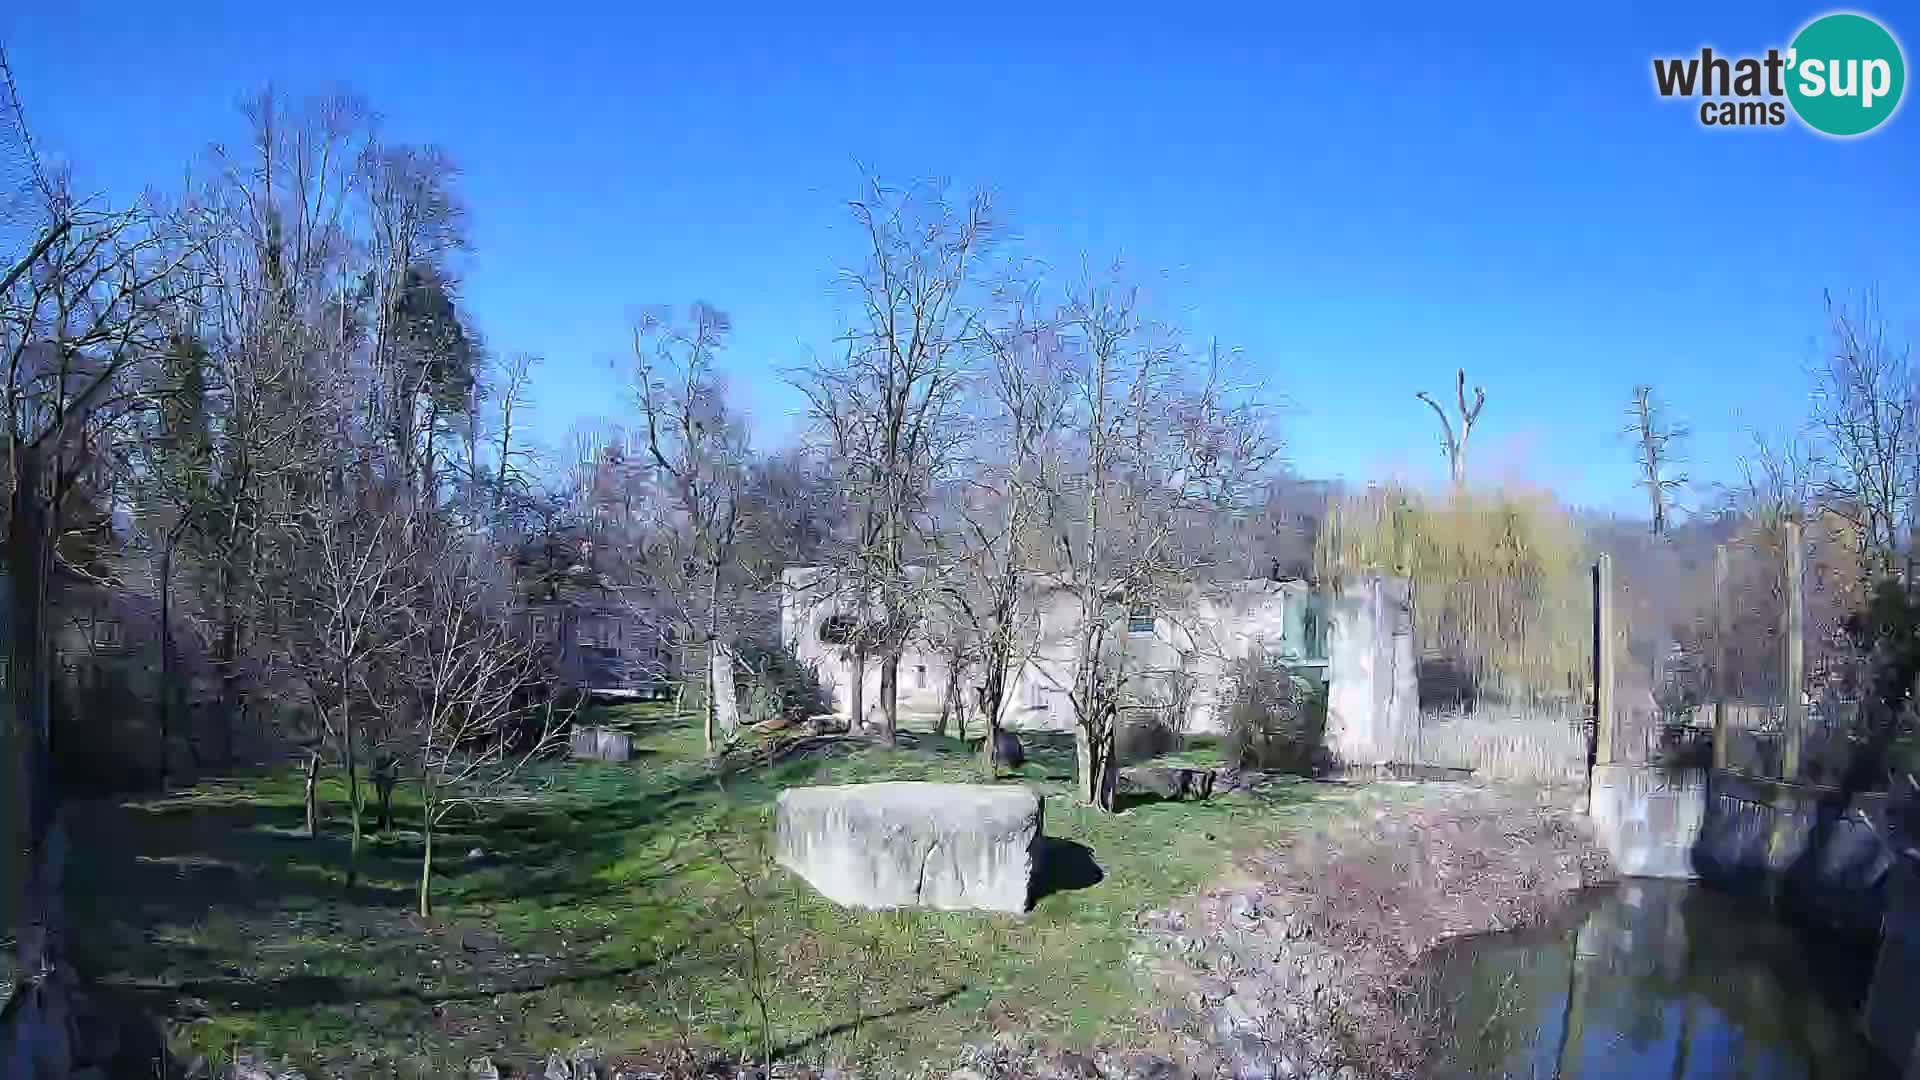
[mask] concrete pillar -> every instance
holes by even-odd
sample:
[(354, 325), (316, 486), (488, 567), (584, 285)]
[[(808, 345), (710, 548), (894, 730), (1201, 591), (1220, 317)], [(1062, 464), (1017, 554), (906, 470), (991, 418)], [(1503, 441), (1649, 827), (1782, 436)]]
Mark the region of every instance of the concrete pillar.
[(1593, 568), (1594, 617), (1595, 745), (1595, 765), (1608, 765), (1614, 762), (1614, 738), (1616, 726), (1614, 626), (1611, 607), (1612, 571), (1610, 555), (1602, 553)]
[(1733, 691), (1730, 667), (1730, 604), (1727, 596), (1729, 573), (1728, 552), (1725, 544), (1715, 548), (1714, 581), (1715, 649), (1713, 684), (1711, 690), (1714, 696), (1713, 717), (1713, 768), (1720, 771), (1728, 768), (1731, 740), (1729, 717), (1729, 699)]
[(1329, 698), (1325, 743), (1334, 756), (1347, 766), (1376, 766), (1391, 762), (1400, 734), (1411, 730), (1417, 715), (1417, 686), (1409, 585), (1405, 580), (1371, 575), (1344, 585), (1330, 601), (1329, 662)]
[(1798, 781), (1803, 748), (1807, 738), (1805, 705), (1803, 701), (1805, 605), (1802, 580), (1804, 555), (1801, 540), (1801, 524), (1797, 521), (1788, 521), (1785, 526), (1784, 582), (1786, 601), (1783, 631), (1785, 649), (1783, 679), (1785, 718), (1782, 763), (1782, 780)]

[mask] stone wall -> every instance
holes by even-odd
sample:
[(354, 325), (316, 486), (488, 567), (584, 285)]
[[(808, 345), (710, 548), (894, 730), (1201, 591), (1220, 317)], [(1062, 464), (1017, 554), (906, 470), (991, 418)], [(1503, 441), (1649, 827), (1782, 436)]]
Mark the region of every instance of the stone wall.
[(1704, 770), (1667, 770), (1635, 765), (1595, 765), (1589, 784), (1589, 811), (1596, 835), (1623, 876), (1688, 879), (1698, 876), (1692, 857), (1704, 825), (1708, 783)]
[[(1230, 674), (1235, 661), (1258, 649), (1296, 661), (1310, 676), (1327, 669), (1320, 645), (1329, 638), (1326, 603), (1305, 581), (1250, 580), (1208, 583), (1175, 590), (1149, 611), (1152, 625), (1118, 627), (1131, 693), (1141, 705), (1177, 712), (1176, 727), (1187, 733), (1216, 733), (1224, 730)], [(1015, 617), (1017, 662), (1003, 694), (1001, 724), (1013, 730), (1068, 730), (1074, 725), (1069, 696), (1080, 651), (1081, 603), (1076, 593), (1036, 578), (1023, 584)], [(842, 647), (822, 637), (829, 620), (858, 618), (860, 605), (821, 568), (796, 567), (783, 572), (780, 634), (798, 659), (818, 673), (838, 715), (849, 715), (855, 672)], [(919, 640), (910, 641), (901, 661), (900, 708), (905, 716), (930, 716), (941, 711), (949, 682), (949, 657)], [(878, 701), (879, 666), (871, 660), (865, 665), (864, 700), (870, 712)], [(982, 672), (968, 669), (960, 677), (963, 693), (970, 695), (985, 684)]]
[(1885, 907), (1885, 882), (1894, 857), (1885, 837), (1886, 797), (1878, 794), (1860, 794), (1850, 803), (1839, 803), (1835, 791), (1716, 772), (1711, 775), (1703, 824), (1692, 862), (1700, 877), (1717, 887), (1766, 899), (1794, 917), (1833, 929), (1862, 934), (1877, 934)]
[(1841, 932), (1877, 934), (1886, 903), (1885, 884), (1894, 857), (1884, 835), (1886, 797), (1869, 793), (1842, 804), (1835, 791), (1703, 770), (1669, 770), (1650, 766), (1596, 765), (1589, 790), (1589, 805), (1596, 832), (1624, 875), (1699, 879), (1719, 889), (1763, 899), (1796, 918)]
[(1418, 689), (1409, 588), (1405, 580), (1369, 576), (1345, 583), (1332, 598), (1328, 644), (1328, 713), (1325, 736), (1328, 750), (1342, 766), (1364, 768), (1387, 765), (1395, 760), (1396, 749), (1409, 739), (1417, 721)]

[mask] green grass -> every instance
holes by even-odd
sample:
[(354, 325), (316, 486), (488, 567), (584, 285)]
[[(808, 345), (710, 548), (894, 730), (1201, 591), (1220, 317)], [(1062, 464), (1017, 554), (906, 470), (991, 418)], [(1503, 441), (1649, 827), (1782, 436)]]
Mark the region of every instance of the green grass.
[(398, 830), (370, 842), (356, 886), (347, 888), (344, 786), (331, 776), (322, 786), (327, 818), (319, 839), (301, 837), (300, 778), (278, 772), (215, 781), (161, 799), (80, 808), (68, 884), (78, 957), (93, 972), (173, 1020), (176, 1043), (215, 1060), (254, 1047), (317, 1071), (349, 1075), (443, 1075), (483, 1052), (515, 1060), (590, 1039), (603, 1052), (648, 1051), (684, 1041), (706, 1049), (745, 1050), (759, 1039), (750, 946), (757, 941), (774, 1042), (788, 1058), (850, 1060), (884, 1071), (1009, 1026), (1085, 1044), (1134, 1021), (1149, 1000), (1128, 958), (1136, 915), (1199, 887), (1222, 870), (1231, 851), (1263, 842), (1337, 800), (1307, 782), (1195, 804), (1146, 803), (1106, 816), (1073, 805), (1071, 739), (1029, 736), (1030, 763), (1011, 779), (1043, 791), (1054, 886), (1026, 917), (841, 910), (763, 859), (772, 799), (783, 786), (892, 779), (978, 780), (977, 762), (957, 740), (908, 734), (896, 750), (868, 746), (715, 777), (700, 759), (700, 731), (654, 706), (621, 706), (607, 716), (636, 734), (636, 759), (628, 764), (551, 763), (530, 774), (527, 798), (458, 823), (436, 845), (436, 915), (424, 921), (409, 913), (420, 852), (412, 796), (397, 796)]

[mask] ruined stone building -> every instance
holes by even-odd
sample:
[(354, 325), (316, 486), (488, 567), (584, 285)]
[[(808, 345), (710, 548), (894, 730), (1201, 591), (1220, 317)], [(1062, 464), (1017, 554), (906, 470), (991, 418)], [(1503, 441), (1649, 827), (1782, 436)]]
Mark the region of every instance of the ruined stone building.
[[(1132, 706), (1159, 711), (1178, 732), (1213, 733), (1224, 731), (1233, 664), (1255, 651), (1282, 660), (1298, 674), (1329, 687), (1329, 734), (1339, 734), (1358, 750), (1392, 746), (1392, 735), (1380, 731), (1414, 710), (1412, 643), (1404, 583), (1372, 579), (1332, 592), (1300, 579), (1193, 582), (1160, 607), (1137, 607), (1124, 613), (1124, 660)], [(1015, 663), (1000, 716), (1013, 729), (1066, 730), (1075, 725), (1069, 695), (1081, 643), (1081, 601), (1075, 593), (1037, 576), (1023, 584), (1016, 614)], [(796, 567), (782, 575), (781, 634), (789, 649), (820, 676), (838, 716), (850, 715), (854, 664), (844, 643), (862, 615), (857, 594), (820, 567)], [(933, 625), (913, 634), (901, 662), (899, 700), (903, 719), (939, 715), (951, 687), (957, 685), (969, 717), (985, 679), (978, 670), (964, 670), (950, 680), (951, 651), (937, 644), (947, 638), (946, 628)], [(864, 701), (870, 712), (878, 706), (880, 665), (870, 658), (865, 667)]]

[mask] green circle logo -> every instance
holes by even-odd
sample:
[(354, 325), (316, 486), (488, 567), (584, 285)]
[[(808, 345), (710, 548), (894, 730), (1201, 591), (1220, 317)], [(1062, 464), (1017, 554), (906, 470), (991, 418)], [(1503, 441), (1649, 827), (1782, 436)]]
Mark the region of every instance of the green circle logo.
[(1831, 136), (1848, 137), (1863, 134), (1885, 122), (1897, 108), (1904, 90), (1905, 64), (1899, 44), (1888, 30), (1872, 18), (1852, 13), (1834, 13), (1817, 18), (1800, 31), (1789, 48), (1787, 96), (1795, 113), (1811, 128)]

